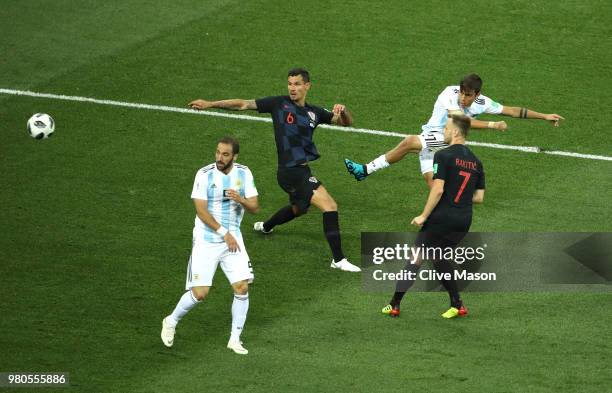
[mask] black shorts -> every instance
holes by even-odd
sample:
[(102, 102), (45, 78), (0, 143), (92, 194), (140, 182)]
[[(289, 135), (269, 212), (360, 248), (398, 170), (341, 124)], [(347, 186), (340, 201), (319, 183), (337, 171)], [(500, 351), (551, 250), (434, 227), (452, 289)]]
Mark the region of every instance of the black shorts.
[(308, 209), (314, 191), (322, 184), (318, 179), (313, 176), (309, 167), (305, 165), (306, 166), (288, 167), (290, 168), (280, 167), (277, 172), (277, 180), (279, 185), (285, 192), (289, 194), (290, 203), (296, 206), (300, 211), (304, 212)]
[(417, 246), (423, 245), (427, 247), (455, 247), (466, 235), (471, 225), (472, 217), (471, 209), (457, 209), (452, 208), (442, 211), (436, 211), (430, 216), (421, 229), (417, 237), (415, 244)]

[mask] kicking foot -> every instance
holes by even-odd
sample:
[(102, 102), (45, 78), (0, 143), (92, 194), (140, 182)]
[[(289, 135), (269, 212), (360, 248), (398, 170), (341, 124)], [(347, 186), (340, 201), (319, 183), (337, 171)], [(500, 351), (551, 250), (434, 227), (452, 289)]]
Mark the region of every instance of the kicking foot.
[(268, 234), (272, 232), (274, 230), (272, 229), (269, 231), (265, 231), (264, 227), (263, 222), (256, 222), (253, 227), (255, 231), (260, 232), (264, 234)]
[(236, 353), (241, 355), (245, 355), (248, 354), (248, 350), (244, 348), (241, 341), (237, 340), (230, 340), (227, 345), (227, 347)]
[(350, 174), (354, 176), (357, 181), (361, 181), (365, 179), (367, 176), (367, 169), (365, 165), (354, 162), (348, 159), (343, 160), (347, 169)]
[(339, 269), (344, 271), (353, 272), (360, 272), (361, 270), (358, 266), (354, 265), (351, 263), (345, 258), (340, 261), (336, 263), (333, 259), (330, 266), (330, 267), (335, 269)]
[(172, 347), (173, 345), (174, 338), (175, 334), (175, 327), (170, 326), (170, 325), (167, 321), (168, 316), (162, 320), (162, 324), (161, 337), (163, 344), (167, 347)]

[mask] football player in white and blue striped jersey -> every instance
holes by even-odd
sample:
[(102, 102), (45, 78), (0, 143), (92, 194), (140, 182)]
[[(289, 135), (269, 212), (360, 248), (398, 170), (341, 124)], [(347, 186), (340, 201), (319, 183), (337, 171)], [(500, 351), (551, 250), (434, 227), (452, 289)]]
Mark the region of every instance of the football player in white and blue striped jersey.
[(365, 165), (345, 159), (347, 170), (359, 181), (364, 180), (366, 176), (401, 160), (409, 153), (419, 153), (421, 172), (430, 189), (433, 183), (433, 158), (435, 151), (447, 147), (449, 141), (445, 141), (443, 131), (450, 114), (462, 114), (471, 118), (471, 128), (489, 128), (504, 131), (508, 128), (505, 121), (491, 122), (476, 120), (477, 116), (483, 113), (504, 115), (519, 118), (540, 119), (550, 121), (554, 126), (558, 126), (563, 117), (557, 114), (544, 114), (525, 108), (504, 106), (481, 94), (482, 80), (477, 74), (470, 74), (463, 78), (459, 85), (446, 87), (437, 98), (429, 121), (423, 127), (420, 135), (409, 135), (393, 149), (382, 155)]
[(191, 196), (195, 206), (196, 214), (193, 232), (193, 245), (188, 267), (185, 292), (172, 313), (163, 319), (161, 337), (163, 342), (168, 348), (173, 345), (176, 326), (186, 313), (206, 297), (210, 289), (217, 266), (220, 265), (233, 288), (234, 296), (232, 307), (232, 324), (230, 337), (227, 347), (240, 355), (249, 353), (243, 346), (240, 337), (246, 319), (249, 306), (248, 285), (254, 278), (249, 258), (242, 237), (240, 226), (245, 210), (251, 213), (259, 212), (258, 194), (251, 171), (245, 166), (235, 162), (239, 149), (238, 141), (230, 137), (223, 137), (217, 146), (215, 163), (206, 166), (197, 171)]

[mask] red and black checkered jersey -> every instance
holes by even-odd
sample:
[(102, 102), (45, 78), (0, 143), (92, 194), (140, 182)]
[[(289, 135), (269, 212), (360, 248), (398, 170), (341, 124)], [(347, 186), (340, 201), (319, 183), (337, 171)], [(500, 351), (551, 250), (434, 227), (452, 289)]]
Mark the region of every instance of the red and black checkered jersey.
[(259, 113), (270, 113), (273, 121), (278, 158), (278, 167), (293, 167), (313, 161), (320, 157), (313, 140), (313, 133), (319, 123), (331, 124), (333, 116), (332, 112), (307, 103), (302, 107), (297, 105), (287, 96), (273, 96), (257, 99), (256, 103), (257, 109)]

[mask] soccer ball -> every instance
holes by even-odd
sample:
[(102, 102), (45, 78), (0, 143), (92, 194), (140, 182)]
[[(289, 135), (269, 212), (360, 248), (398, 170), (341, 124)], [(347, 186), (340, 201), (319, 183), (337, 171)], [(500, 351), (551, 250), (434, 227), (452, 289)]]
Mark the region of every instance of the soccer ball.
[(37, 113), (30, 118), (27, 123), (27, 128), (29, 135), (33, 138), (38, 139), (42, 139), (47, 138), (53, 134), (55, 127), (55, 123), (53, 119), (50, 115), (42, 113)]

